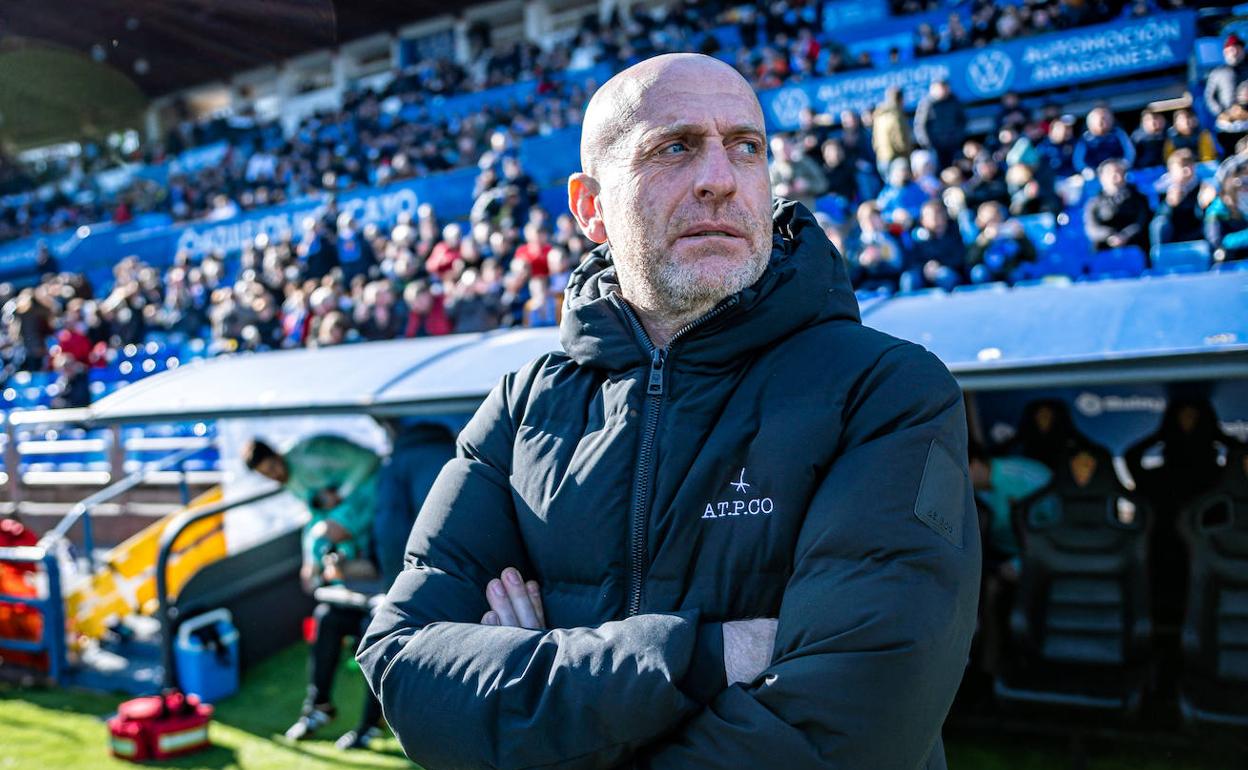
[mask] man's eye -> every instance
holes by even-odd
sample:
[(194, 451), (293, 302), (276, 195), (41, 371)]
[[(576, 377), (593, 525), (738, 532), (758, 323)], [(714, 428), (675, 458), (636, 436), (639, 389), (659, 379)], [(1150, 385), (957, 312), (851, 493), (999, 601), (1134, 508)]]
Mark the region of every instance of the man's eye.
[(759, 154), (761, 150), (761, 146), (758, 142), (750, 140), (740, 142), (740, 145), (746, 154), (755, 155)]
[(688, 148), (686, 144), (682, 142), (675, 142), (663, 148), (662, 153), (665, 154), (680, 154), (688, 150)]

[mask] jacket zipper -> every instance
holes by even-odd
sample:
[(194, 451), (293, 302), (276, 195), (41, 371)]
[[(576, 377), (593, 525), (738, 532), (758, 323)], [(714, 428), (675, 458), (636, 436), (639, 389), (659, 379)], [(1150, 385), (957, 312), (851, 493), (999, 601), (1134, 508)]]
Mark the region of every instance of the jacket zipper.
[(664, 371), (673, 346), (681, 337), (724, 312), (736, 304), (738, 296), (732, 295), (702, 316), (679, 329), (663, 349), (653, 344), (636, 314), (626, 302), (619, 302), (639, 339), (651, 357), (646, 386), (646, 393), (643, 405), (642, 434), (635, 470), (635, 481), (630, 521), (629, 594), (627, 617), (640, 613), (647, 546), (646, 541), (653, 474), (653, 456), (661, 403), (664, 395)]

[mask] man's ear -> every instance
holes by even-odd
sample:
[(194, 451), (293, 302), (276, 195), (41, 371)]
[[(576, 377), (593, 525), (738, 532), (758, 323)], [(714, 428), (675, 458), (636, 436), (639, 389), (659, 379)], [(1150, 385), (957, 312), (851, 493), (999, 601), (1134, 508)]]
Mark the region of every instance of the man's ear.
[(606, 242), (607, 238), (606, 228), (598, 208), (597, 202), (600, 189), (597, 180), (581, 171), (568, 178), (569, 207), (584, 234), (594, 243), (599, 244)]

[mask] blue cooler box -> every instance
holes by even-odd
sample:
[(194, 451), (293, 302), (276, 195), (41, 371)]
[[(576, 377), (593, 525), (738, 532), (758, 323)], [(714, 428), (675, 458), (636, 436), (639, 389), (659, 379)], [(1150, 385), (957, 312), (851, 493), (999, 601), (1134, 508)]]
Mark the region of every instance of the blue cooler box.
[[(239, 688), (239, 636), (228, 609), (222, 608), (192, 618), (179, 626), (175, 647), (175, 658), (180, 686), (184, 692), (196, 694), (203, 702), (215, 703), (235, 693)], [(213, 626), (219, 643), (206, 645), (200, 635), (194, 632)]]

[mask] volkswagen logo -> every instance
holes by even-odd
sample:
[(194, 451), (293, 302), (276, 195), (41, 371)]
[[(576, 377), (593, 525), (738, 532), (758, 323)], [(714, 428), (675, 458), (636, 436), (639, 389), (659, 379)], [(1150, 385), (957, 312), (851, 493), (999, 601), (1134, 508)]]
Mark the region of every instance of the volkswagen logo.
[(772, 101), (771, 108), (776, 119), (785, 128), (797, 126), (800, 120), (801, 112), (810, 106), (810, 101), (806, 92), (801, 87), (792, 87), (781, 90)]
[(975, 55), (967, 65), (967, 78), (970, 88), (978, 95), (988, 97), (999, 95), (1008, 89), (1012, 82), (1014, 73), (1014, 64), (1010, 57), (998, 50), (986, 50)]

